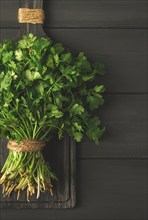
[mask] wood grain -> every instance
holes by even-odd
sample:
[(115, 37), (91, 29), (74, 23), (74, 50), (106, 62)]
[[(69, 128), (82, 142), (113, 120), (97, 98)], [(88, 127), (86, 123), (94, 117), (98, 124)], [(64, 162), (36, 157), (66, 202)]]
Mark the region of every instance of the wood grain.
[(75, 209), (71, 210), (43, 210), (41, 209), (33, 211), (34, 210), (16, 210), (12, 209), (8, 211), (6, 209), (1, 210), (1, 220), (13, 220), (18, 219), (25, 220), (30, 218), (30, 215), (32, 220), (38, 220), (42, 219), (42, 217), (46, 220), (52, 219), (53, 220), (95, 220), (126, 220), (147, 220), (148, 214), (147, 210), (148, 202), (147, 188), (148, 180), (148, 161), (146, 160), (134, 159), (130, 160), (126, 159), (120, 160), (83, 160), (77, 161), (77, 171), (78, 175), (77, 182), (77, 205)]
[[(64, 28), (85, 28), (117, 28), (144, 28), (148, 27), (147, 20), (147, 5), (146, 7), (147, 2), (142, 0), (137, 1), (129, 0), (128, 1), (122, 0), (115, 1), (115, 0), (96, 1), (88, 0), (89, 1), (79, 0), (80, 1), (72, 0), (69, 1), (65, 0), (55, 0), (57, 1), (51, 0), (47, 0), (44, 2), (44, 6), (46, 18), (45, 27)], [(1, 1), (1, 18), (0, 27), (18, 27), (17, 16), (17, 12), (19, 5), (19, 0), (12, 1), (8, 0), (3, 0), (5, 1)]]
[(106, 130), (102, 138), (99, 147), (92, 142), (85, 138), (81, 143), (77, 145), (78, 154), (79, 158), (148, 158), (148, 95), (141, 95), (135, 94), (133, 95), (105, 95), (105, 104), (100, 110), (96, 112), (105, 126)]
[[(65, 46), (69, 48), (76, 54), (80, 51), (84, 51), (88, 57), (93, 63), (99, 61), (104, 63), (106, 67), (106, 75), (100, 78), (100, 83), (105, 84), (107, 93), (147, 93), (148, 89), (147, 80), (147, 41), (147, 30), (120, 30), (107, 30), (92, 30), (84, 29), (79, 30), (77, 29), (73, 30), (63, 29), (59, 30), (51, 29), (46, 29), (47, 35), (49, 36), (57, 42), (62, 42)], [(0, 41), (6, 38), (15, 39), (19, 31), (15, 29), (0, 29)]]
[[(147, 210), (148, 204), (147, 186), (148, 182), (148, 162), (147, 157), (148, 153), (147, 118), (147, 98), (146, 93), (148, 92), (147, 77), (147, 50), (148, 46), (147, 39), (147, 0), (45, 0), (44, 7), (46, 14), (46, 22), (44, 27), (49, 36), (65, 45), (73, 50), (75, 54), (83, 49), (92, 61), (101, 61), (105, 63), (107, 74), (99, 81), (106, 85), (108, 95), (105, 95), (105, 104), (98, 114), (106, 127), (106, 132), (99, 147), (85, 139), (82, 143), (77, 146), (77, 205), (75, 209), (71, 210), (43, 210), (43, 203), (39, 205), (41, 209), (31, 210), (23, 210), (9, 209), (5, 208), (0, 210), (0, 220), (24, 220), (28, 219), (37, 220), (77, 220), (148, 220), (148, 214)], [(16, 15), (18, 4), (18, 0), (0, 0), (0, 40), (7, 38), (16, 39), (18, 31), (18, 25)]]

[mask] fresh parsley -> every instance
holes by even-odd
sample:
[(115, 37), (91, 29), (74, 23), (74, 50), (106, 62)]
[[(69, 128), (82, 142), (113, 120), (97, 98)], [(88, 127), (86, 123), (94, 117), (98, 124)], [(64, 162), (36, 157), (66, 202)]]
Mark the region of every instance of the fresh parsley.
[[(98, 117), (94, 115), (93, 111), (101, 106), (104, 101), (102, 94), (105, 89), (103, 85), (97, 83), (96, 76), (105, 74), (104, 64), (91, 64), (83, 52), (79, 52), (78, 56), (74, 56), (71, 52), (65, 49), (61, 43), (55, 43), (49, 38), (38, 37), (30, 34), (23, 37), (20, 41), (16, 42), (9, 40), (4, 41), (0, 46), (0, 104), (1, 108), (0, 113), (0, 136), (5, 137), (9, 140), (15, 140), (18, 142), (22, 140), (39, 140), (48, 141), (54, 136), (61, 139), (66, 135), (73, 137), (75, 141), (80, 142), (85, 134), (89, 137), (88, 138), (98, 144), (104, 129), (100, 127), (100, 121)], [(46, 183), (48, 177), (54, 178), (54, 174), (50, 172), (44, 172), (44, 163), (40, 152), (38, 152), (38, 157), (42, 163), (35, 169), (43, 168), (43, 173), (37, 175), (33, 169), (27, 174), (26, 168), (22, 161), (24, 157), (23, 153), (19, 154), (20, 160), (19, 166), (15, 163), (16, 157), (14, 153), (10, 152), (8, 160), (2, 171), (3, 175), (0, 182), (4, 184), (5, 188), (5, 193), (9, 195), (13, 190), (17, 189), (19, 194), (21, 188), (27, 188), (27, 192), (30, 196), (35, 191), (36, 185), (40, 184), (40, 190), (44, 191), (47, 190)], [(20, 179), (21, 175), (18, 169), (23, 169), (26, 177), (33, 188), (29, 188), (27, 180), (20, 184)], [(8, 172), (10, 160), (14, 162), (14, 166), (10, 173)], [(32, 167), (36, 167), (35, 158), (32, 156)], [(90, 86), (90, 81), (96, 81), (95, 87)], [(30, 160), (28, 155), (25, 160)], [(12, 184), (13, 180), (17, 187)], [(8, 182), (10, 187), (6, 188)], [(31, 159), (27, 164), (31, 164)]]

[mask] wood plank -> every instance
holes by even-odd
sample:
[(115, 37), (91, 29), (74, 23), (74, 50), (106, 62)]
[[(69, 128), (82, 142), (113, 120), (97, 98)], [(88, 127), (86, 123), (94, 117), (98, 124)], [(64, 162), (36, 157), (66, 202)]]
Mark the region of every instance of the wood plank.
[(103, 107), (96, 113), (100, 116), (101, 120), (106, 127), (106, 130), (102, 138), (99, 147), (92, 142), (91, 142), (85, 137), (83, 141), (77, 146), (78, 154), (79, 158), (139, 158), (148, 158), (148, 99), (148, 95), (139, 95), (133, 94), (135, 95), (105, 95), (105, 103)]
[[(83, 51), (87, 54), (89, 59), (93, 62), (100, 61), (105, 63), (107, 73), (104, 77), (100, 78), (100, 82), (105, 84), (107, 89), (107, 93), (146, 93), (148, 88), (147, 81), (147, 58), (148, 54), (147, 47), (148, 47), (147, 40), (147, 30), (136, 30), (124, 29), (116, 30), (110, 29), (102, 30), (74, 29), (76, 30), (70, 29), (45, 29), (47, 35), (52, 37), (56, 42), (63, 42), (65, 46), (71, 49), (74, 53), (78, 53), (79, 51)], [(16, 39), (19, 30), (12, 29), (0, 29), (0, 42), (5, 38)]]
[(20, 219), (25, 220), (30, 218), (33, 220), (41, 219), (41, 216), (44, 216), (44, 220), (48, 220), (50, 219), (54, 220), (58, 219), (63, 220), (91, 220), (89, 219), (98, 220), (98, 219), (105, 220), (126, 220), (124, 219), (133, 220), (147, 220), (148, 215), (147, 211), (148, 201), (147, 188), (148, 180), (147, 176), (148, 168), (148, 160), (129, 160), (82, 160), (78, 161), (78, 173), (77, 192), (78, 202), (76, 208), (72, 210), (63, 211), (61, 210), (41, 210), (43, 209), (35, 210), (18, 210), (10, 209), (12, 210), (5, 209), (1, 210), (1, 220), (9, 220)]
[[(98, 1), (86, 0), (81, 0), (77, 1), (73, 0), (68, 1), (66, 0), (55, 0), (57, 1), (51, 0), (44, 0), (44, 6), (46, 17), (45, 27), (59, 28), (68, 27), (79, 28), (77, 27), (98, 28), (144, 28), (148, 27), (147, 20), (147, 1), (143, 1), (141, 0), (137, 1), (127, 0), (129, 1), (121, 0), (117, 1), (113, 0)], [(18, 27), (17, 16), (17, 12), (19, 5), (19, 0), (12, 1), (8, 0), (5, 0), (0, 2), (1, 12), (1, 17), (0, 27)]]

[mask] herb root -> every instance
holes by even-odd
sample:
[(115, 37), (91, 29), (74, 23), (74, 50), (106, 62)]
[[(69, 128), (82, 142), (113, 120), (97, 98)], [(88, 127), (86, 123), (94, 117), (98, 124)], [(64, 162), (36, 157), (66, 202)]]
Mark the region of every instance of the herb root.
[(52, 186), (51, 181), (52, 179), (56, 179), (56, 177), (53, 172), (51, 172), (50, 168), (48, 165), (45, 161), (41, 151), (35, 152), (17, 152), (10, 150), (9, 153), (8, 157), (2, 169), (1, 173), (2, 175), (0, 179), (0, 185), (1, 183), (3, 188), (2, 192), (4, 195), (9, 197), (10, 195), (13, 191), (17, 192), (17, 200), (19, 199), (21, 190), (26, 190), (27, 201), (29, 202), (30, 200), (30, 196), (36, 194), (36, 198), (38, 199), (40, 195), (40, 191), (41, 192), (49, 191), (51, 195), (53, 195), (52, 190)]

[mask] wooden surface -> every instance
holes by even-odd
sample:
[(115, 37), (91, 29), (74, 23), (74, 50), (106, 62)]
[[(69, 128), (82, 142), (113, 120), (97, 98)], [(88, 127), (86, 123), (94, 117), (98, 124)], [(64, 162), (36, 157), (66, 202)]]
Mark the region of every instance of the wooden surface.
[[(46, 14), (46, 18), (45, 27), (64, 28), (86, 27), (91, 28), (144, 28), (148, 25), (146, 20), (147, 16), (147, 0), (114, 0), (95, 1), (97, 0), (44, 0), (44, 7)], [(19, 0), (1, 0), (1, 8), (3, 9), (1, 12), (1, 27), (18, 27), (17, 18), (17, 12), (19, 5)]]
[(102, 138), (100, 145), (98, 146), (91, 142), (86, 138), (81, 142), (83, 143), (78, 144), (78, 154), (80, 158), (140, 158), (148, 158), (148, 145), (147, 141), (148, 137), (148, 129), (147, 125), (148, 117), (148, 96), (140, 94), (129, 94), (131, 95), (123, 94), (117, 94), (111, 95), (107, 94), (109, 95), (105, 95), (105, 104), (102, 108), (98, 113), (106, 128), (106, 132)]
[(77, 166), (79, 169), (79, 174), (77, 178), (77, 204), (76, 208), (69, 210), (43, 210), (41, 209), (33, 211), (34, 210), (2, 210), (1, 215), (1, 220), (7, 219), (8, 220), (13, 220), (17, 219), (26, 220), (26, 219), (39, 220), (43, 219), (46, 220), (88, 220), (120, 220), (147, 220), (147, 194), (146, 196), (147, 188), (147, 168), (148, 164), (146, 159), (121, 159), (123, 160), (113, 159), (94, 160), (92, 159), (84, 159), (77, 162)]
[[(40, 220), (44, 218), (46, 220), (138, 220), (148, 220), (147, 208), (148, 204), (148, 191), (147, 187), (148, 183), (148, 127), (147, 94), (148, 82), (147, 53), (148, 47), (147, 43), (148, 25), (146, 11), (147, 13), (147, 1), (143, 0), (51, 0), (46, 0), (44, 6), (46, 13), (46, 22), (44, 26), (45, 30), (50, 37), (70, 48), (76, 53), (81, 50), (85, 52), (92, 61), (96, 61), (100, 60), (105, 63), (107, 72), (106, 76), (98, 80), (106, 85), (105, 104), (97, 113), (106, 127), (106, 132), (101, 141), (100, 146), (97, 146), (85, 138), (82, 143), (77, 145), (77, 203), (76, 208), (69, 210), (20, 210), (10, 209), (9, 211), (5, 209), (1, 210), (1, 220), (10, 220), (25, 219)], [(0, 40), (7, 38), (15, 39), (18, 32), (18, 26), (15, 15), (18, 7), (18, 1), (14, 0), (0, 0)]]

